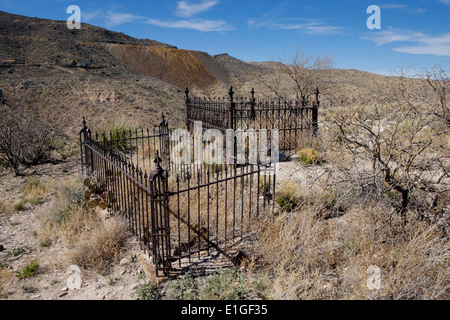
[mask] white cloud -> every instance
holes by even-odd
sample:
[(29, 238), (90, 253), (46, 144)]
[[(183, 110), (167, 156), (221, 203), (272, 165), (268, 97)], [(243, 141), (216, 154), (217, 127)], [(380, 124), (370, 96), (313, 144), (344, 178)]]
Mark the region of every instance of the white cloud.
[(141, 16), (137, 16), (127, 13), (120, 13), (108, 12), (106, 16), (107, 22), (105, 23), (109, 26), (113, 26), (131, 22), (138, 20), (144, 19), (146, 18)]
[(186, 1), (181, 1), (177, 2), (177, 8), (176, 15), (180, 17), (185, 17), (185, 18), (200, 14), (201, 13), (209, 10), (213, 7), (218, 4), (218, 1), (212, 0), (208, 0), (204, 1), (200, 2), (202, 3), (194, 4), (190, 3)]
[(382, 31), (370, 37), (364, 37), (363, 39), (375, 42), (377, 46), (392, 44), (400, 42), (408, 42), (413, 44), (411, 45), (396, 47), (392, 50), (399, 52), (413, 54), (421, 54), (441, 56), (450, 56), (450, 33), (444, 34), (437, 36), (432, 36), (421, 32), (417, 32), (406, 30), (391, 29)]
[(189, 29), (204, 32), (221, 32), (234, 30), (233, 26), (222, 20), (211, 20), (198, 18), (192, 19), (192, 17), (209, 10), (220, 2), (216, 0), (204, 0), (199, 3), (192, 3), (185, 1), (181, 1), (177, 2), (177, 9), (175, 13), (176, 16), (190, 19), (173, 20), (151, 19), (147, 19), (145, 23), (152, 25), (165, 28), (182, 29)]
[(275, 29), (290, 30), (299, 30), (311, 34), (319, 35), (323, 34), (327, 34), (327, 35), (340, 33), (344, 28), (337, 26), (327, 25), (322, 21), (310, 19), (302, 19), (295, 23), (289, 23), (283, 22), (279, 23), (271, 22), (261, 22), (259, 23), (254, 20), (248, 20), (248, 27), (258, 27), (269, 26)]
[(403, 53), (416, 54), (428, 55), (445, 56), (450, 56), (450, 46), (448, 45), (421, 45), (417, 46), (410, 46), (404, 47), (394, 48), (394, 51)]
[(389, 4), (384, 4), (380, 5), (380, 8), (383, 9), (400, 9), (409, 13), (414, 14), (422, 14), (426, 12), (428, 10), (421, 8), (412, 8), (405, 4), (387, 3)]
[(110, 27), (139, 20), (145, 19), (145, 17), (140, 16), (136, 16), (129, 13), (122, 13), (110, 11), (98, 10), (93, 11), (83, 11), (81, 16), (83, 21), (88, 22), (95, 20), (103, 20), (107, 27)]
[(104, 16), (100, 10), (96, 10), (94, 11), (82, 11), (82, 13), (81, 17), (84, 22), (90, 22), (94, 20)]
[(205, 32), (218, 32), (229, 31), (234, 29), (234, 27), (230, 25), (226, 22), (221, 20), (206, 20), (202, 19), (188, 20), (184, 20), (166, 21), (158, 19), (148, 19), (145, 23), (161, 27), (167, 28), (182, 29), (190, 29)]
[(408, 7), (404, 4), (382, 4), (381, 6), (380, 4), (380, 8), (385, 9), (396, 9)]

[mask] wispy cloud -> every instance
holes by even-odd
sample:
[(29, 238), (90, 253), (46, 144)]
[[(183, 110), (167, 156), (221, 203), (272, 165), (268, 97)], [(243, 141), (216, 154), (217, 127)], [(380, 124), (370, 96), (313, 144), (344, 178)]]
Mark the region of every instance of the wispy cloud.
[(180, 17), (184, 17), (186, 18), (197, 15), (201, 13), (209, 10), (219, 3), (217, 2), (219, 1), (211, 0), (205, 0), (200, 3), (192, 3), (185, 1), (181, 1), (177, 2), (177, 6), (176, 15)]
[(107, 25), (110, 26), (120, 25), (120, 24), (133, 22), (137, 20), (141, 20), (146, 18), (141, 16), (137, 16), (127, 13), (120, 13), (108, 12), (106, 17), (107, 19)]
[(175, 12), (175, 16), (185, 18), (181, 20), (171, 19), (147, 19), (144, 23), (164, 28), (183, 29), (187, 29), (205, 32), (222, 32), (234, 30), (234, 27), (225, 21), (221, 20), (215, 20), (199, 18), (191, 18), (211, 9), (220, 2), (216, 0), (204, 0), (198, 3), (192, 3), (185, 1), (181, 1), (177, 2), (177, 8)]
[(311, 19), (281, 19), (278, 21), (265, 20), (259, 22), (252, 19), (247, 22), (249, 27), (252, 28), (270, 27), (276, 30), (299, 30), (309, 34), (321, 35), (322, 34), (336, 34), (341, 32), (345, 28), (340, 26), (327, 25), (324, 21)]
[(229, 31), (234, 29), (234, 27), (226, 22), (221, 20), (206, 20), (202, 19), (186, 20), (168, 20), (152, 19), (148, 19), (145, 23), (152, 25), (165, 28), (184, 29), (190, 29), (199, 31), (204, 32), (220, 32)]
[[(394, 9), (401, 10), (407, 12), (411, 14), (422, 14), (426, 12), (427, 10), (423, 8), (413, 8), (405, 4), (389, 3), (385, 4), (380, 5), (380, 8), (383, 9)], [(443, 0), (445, 1), (447, 0)]]
[(123, 13), (110, 11), (98, 10), (92, 11), (82, 11), (82, 20), (86, 22), (91, 22), (95, 20), (103, 20), (107, 27), (111, 27), (126, 23), (132, 22), (145, 19), (146, 18), (142, 16), (138, 16), (128, 13)]
[(184, 1), (177, 2), (177, 9), (174, 15), (178, 17), (184, 17), (187, 19), (158, 19), (145, 17), (122, 12), (116, 12), (119, 10), (97, 10), (87, 11), (82, 13), (82, 21), (89, 22), (96, 20), (100, 20), (104, 22), (107, 27), (111, 27), (126, 23), (136, 22), (137, 21), (163, 28), (184, 29), (196, 30), (203, 32), (223, 32), (232, 30), (235, 28), (224, 20), (216, 20), (197, 18), (191, 18), (194, 16), (209, 10), (220, 2), (216, 0), (205, 0), (201, 2), (194, 4)]
[(407, 30), (395, 29), (391, 28), (391, 29), (382, 31), (370, 37), (363, 37), (363, 39), (375, 42), (377, 46), (398, 43), (400, 42), (411, 43), (410, 45), (393, 47), (393, 51), (412, 54), (444, 56), (450, 56), (450, 33), (448, 33), (436, 36), (429, 35), (424, 33)]

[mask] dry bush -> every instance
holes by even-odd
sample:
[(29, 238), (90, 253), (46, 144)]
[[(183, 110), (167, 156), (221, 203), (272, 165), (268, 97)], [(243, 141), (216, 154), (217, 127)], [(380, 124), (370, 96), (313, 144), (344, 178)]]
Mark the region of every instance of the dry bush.
[(66, 136), (64, 132), (64, 127), (68, 122), (68, 115), (57, 111), (55, 108), (49, 108), (45, 101), (33, 102), (33, 93), (29, 92), (29, 96), (22, 96), (18, 98), (11, 93), (5, 92), (6, 100), (0, 109), (0, 160), (8, 165), (14, 172), (17, 175), (21, 174), (20, 165), (29, 166), (54, 160), (54, 152), (56, 152), (64, 147)]
[[(371, 190), (372, 195), (380, 199), (387, 196), (397, 199), (391, 203), (406, 221), (409, 215), (408, 210), (423, 211), (422, 219), (436, 213), (436, 202), (447, 202), (450, 182), (449, 170), (450, 166), (448, 135), (450, 133), (448, 95), (448, 82), (441, 79), (446, 74), (441, 72), (433, 79), (412, 81), (401, 77), (387, 80), (385, 84), (392, 88), (391, 101), (381, 106), (352, 105), (344, 109), (337, 108), (329, 111), (334, 119), (327, 131), (330, 139), (328, 155), (333, 154), (331, 161), (336, 164), (335, 182), (351, 182), (363, 193)], [(416, 206), (423, 202), (421, 198), (427, 198), (428, 206)], [(443, 215), (446, 204), (444, 204), (439, 214)]]
[(332, 56), (317, 56), (308, 54), (304, 49), (299, 48), (293, 56), (280, 62), (272, 62), (271, 66), (272, 70), (263, 75), (257, 75), (257, 81), (263, 85), (270, 92), (279, 98), (285, 99), (289, 97), (292, 93), (296, 93), (296, 98), (304, 102), (308, 101), (315, 93), (316, 87), (325, 88), (327, 84), (322, 75), (323, 71), (331, 69), (334, 63)]

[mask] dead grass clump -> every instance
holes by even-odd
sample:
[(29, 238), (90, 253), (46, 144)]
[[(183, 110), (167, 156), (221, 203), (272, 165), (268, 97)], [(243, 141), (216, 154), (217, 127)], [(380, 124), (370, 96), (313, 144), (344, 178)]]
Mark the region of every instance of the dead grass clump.
[(299, 184), (293, 181), (287, 181), (282, 183), (276, 197), (276, 201), (277, 203), (283, 211), (290, 212), (296, 208), (299, 204), (300, 200), (299, 189)]
[(55, 197), (49, 205), (39, 208), (39, 229), (38, 234), (40, 239), (60, 239), (64, 245), (68, 250), (63, 262), (69, 264), (75, 264), (85, 269), (107, 272), (112, 263), (116, 263), (129, 235), (126, 223), (122, 220), (116, 219), (103, 220), (96, 210), (87, 208), (84, 204), (84, 199), (83, 192), (84, 188), (80, 177), (66, 177), (64, 180), (56, 181), (52, 187)]
[(70, 220), (66, 226), (63, 239), (69, 244), (73, 244), (68, 257), (71, 263), (75, 264), (85, 269), (100, 271), (107, 273), (112, 264), (118, 262), (129, 234), (125, 221), (117, 220), (103, 221), (94, 210), (88, 210), (84, 209), (78, 211)]

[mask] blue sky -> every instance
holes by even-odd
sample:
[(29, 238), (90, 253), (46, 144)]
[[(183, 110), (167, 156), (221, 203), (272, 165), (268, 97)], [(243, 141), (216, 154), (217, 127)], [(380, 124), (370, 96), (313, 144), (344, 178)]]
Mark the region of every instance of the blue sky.
[[(245, 61), (257, 61), (278, 60), (291, 57), (298, 48), (303, 48), (311, 55), (331, 55), (334, 59), (336, 68), (355, 69), (384, 74), (395, 74), (399, 68), (415, 67), (419, 72), (440, 63), (450, 73), (450, 0), (393, 0), (389, 1), (341, 0), (293, 1), (243, 0), (127, 1), (106, 0), (102, 1), (60, 0), (47, 1), (35, 0), (0, 0), (0, 10), (32, 17), (65, 20), (71, 15), (66, 12), (68, 5), (78, 5), (81, 10), (81, 21), (124, 33), (134, 37), (151, 39), (174, 45), (182, 49), (198, 50), (214, 54), (226, 53)], [(371, 15), (366, 12), (369, 5), (378, 5), (381, 10), (381, 30), (368, 30), (366, 22)]]

